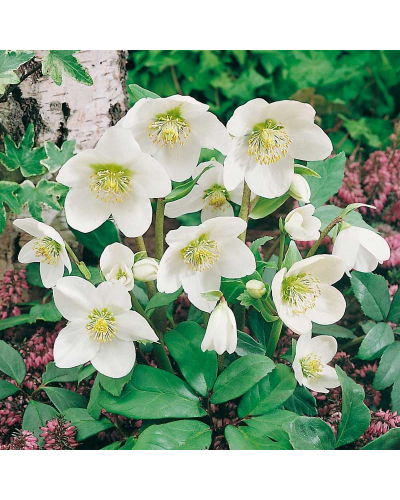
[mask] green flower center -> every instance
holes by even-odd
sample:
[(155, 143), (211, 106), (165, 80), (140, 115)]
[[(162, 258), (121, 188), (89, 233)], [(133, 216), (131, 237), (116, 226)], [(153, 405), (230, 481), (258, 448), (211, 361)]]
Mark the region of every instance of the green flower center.
[(96, 308), (92, 312), (88, 317), (90, 321), (86, 324), (86, 328), (90, 337), (94, 340), (102, 343), (113, 340), (115, 338), (117, 331), (116, 320), (113, 314), (109, 310), (105, 308), (101, 310)]
[(324, 367), (320, 357), (313, 353), (311, 353), (306, 356), (301, 358), (299, 361), (302, 371), (303, 375), (307, 378), (320, 378)]
[(126, 271), (121, 268), (120, 267), (116, 275), (116, 279), (119, 280), (123, 278), (127, 279), (128, 277), (128, 275)]
[(35, 251), (35, 255), (39, 258), (41, 262), (51, 265), (57, 265), (61, 252), (62, 248), (60, 244), (51, 238), (46, 236), (47, 237), (40, 238), (35, 241), (33, 248)]
[(308, 309), (312, 309), (315, 305), (316, 298), (321, 295), (321, 292), (319, 286), (320, 281), (315, 277), (307, 273), (303, 273), (296, 276), (290, 276), (283, 279), (282, 284), (282, 298), (295, 313), (304, 314)]
[(168, 146), (171, 150), (177, 142), (182, 146), (190, 133), (190, 127), (184, 118), (180, 115), (180, 107), (172, 109), (165, 114), (156, 115), (153, 122), (150, 123), (149, 127), (151, 131), (149, 135), (153, 140), (154, 143), (162, 145), (160, 147)]
[(272, 164), (277, 162), (288, 153), (288, 149), (291, 141), (283, 125), (277, 123), (271, 119), (267, 119), (266, 121), (258, 124), (254, 127), (248, 143), (248, 154), (255, 157), (256, 162), (262, 164)]
[(189, 267), (192, 271), (203, 271), (211, 268), (220, 256), (218, 245), (215, 240), (207, 239), (207, 235), (203, 234), (198, 239), (191, 242), (186, 247), (181, 250), (182, 259)]
[(229, 194), (227, 190), (222, 185), (215, 184), (210, 188), (204, 191), (203, 200), (207, 200), (208, 204), (217, 209), (221, 208), (226, 202), (230, 200)]
[(131, 180), (132, 172), (117, 164), (93, 164), (91, 166), (94, 171), (89, 186), (91, 190), (96, 196), (98, 198), (107, 203), (119, 203), (126, 197), (131, 190)]

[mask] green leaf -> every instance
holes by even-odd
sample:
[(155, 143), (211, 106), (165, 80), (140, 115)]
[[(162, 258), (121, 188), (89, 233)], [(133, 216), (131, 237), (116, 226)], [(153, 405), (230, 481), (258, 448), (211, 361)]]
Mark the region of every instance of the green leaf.
[(77, 379), (78, 385), (84, 380), (92, 377), (93, 374), (96, 373), (96, 370), (92, 364), (89, 364), (89, 365), (81, 367), (81, 368), (78, 375), (78, 381)]
[(77, 441), (82, 441), (90, 437), (108, 429), (114, 427), (113, 423), (106, 418), (101, 418), (98, 420), (94, 419), (89, 413), (87, 409), (81, 408), (70, 408), (64, 412), (65, 420), (71, 422), (71, 424), (77, 428)]
[(271, 236), (264, 236), (253, 241), (250, 246), (250, 249), (256, 258), (256, 260), (260, 259), (259, 247), (264, 245), (267, 242), (273, 239), (275, 239)]
[(35, 436), (39, 439), (39, 444), (44, 440), (39, 436), (42, 432), (41, 427), (45, 426), (47, 421), (51, 420), (57, 416), (57, 411), (51, 406), (32, 400), (30, 400), (23, 417), (22, 426), (22, 430), (27, 430), (33, 432)]
[(299, 414), (303, 414), (309, 416), (313, 416), (317, 414), (316, 401), (313, 395), (303, 386), (297, 386), (294, 391), (292, 395), (282, 404), (286, 409)]
[(9, 382), (4, 380), (0, 378), (0, 400), (1, 400), (10, 396), (14, 394), (19, 391), (19, 388)]
[(230, 364), (218, 377), (213, 389), (213, 394), (211, 398), (212, 403), (217, 404), (225, 402), (236, 398), (242, 395), (275, 368), (274, 362), (267, 357), (255, 354), (251, 354), (241, 358)]
[(316, 177), (311, 177), (307, 180), (311, 190), (310, 203), (317, 208), (327, 202), (333, 195), (337, 193), (341, 186), (343, 181), (345, 166), (345, 155), (343, 152), (332, 158), (329, 158), (324, 161), (319, 161), (307, 162), (307, 167), (310, 168), (320, 175), (320, 179)]
[(143, 88), (136, 84), (130, 84), (132, 85), (128, 85), (130, 91), (133, 97), (134, 102), (135, 102), (143, 98), (159, 98), (160, 96), (150, 91)]
[(53, 299), (49, 302), (44, 304), (38, 304), (34, 306), (30, 309), (29, 316), (29, 322), (34, 323), (39, 320), (50, 322), (56, 322), (60, 321), (62, 317), (57, 308)]
[(390, 297), (387, 284), (384, 277), (376, 274), (353, 271), (351, 275), (351, 283), (352, 289), (356, 297), (360, 304), (363, 311), (367, 316), (376, 321), (382, 321), (387, 317), (390, 307)]
[(397, 413), (398, 415), (400, 412), (400, 377), (399, 374), (394, 382), (391, 393), (391, 399), (392, 411)]
[(252, 338), (248, 333), (242, 332), (238, 330), (238, 339), (237, 346), (235, 352), (237, 355), (242, 357), (251, 354), (265, 355), (266, 349), (257, 341)]
[(188, 195), (192, 190), (202, 175), (207, 171), (213, 167), (213, 165), (208, 165), (203, 169), (201, 173), (194, 178), (184, 182), (175, 187), (165, 198), (165, 203), (176, 201)]
[(58, 171), (66, 162), (74, 156), (74, 152), (76, 143), (75, 140), (64, 141), (60, 148), (51, 142), (46, 142), (44, 146), (46, 154), (47, 155), (45, 159), (41, 160), (41, 164), (48, 169), (49, 172), (54, 173)]
[(43, 147), (37, 148), (33, 148), (34, 142), (34, 127), (33, 123), (29, 123), (24, 136), (17, 147), (13, 140), (7, 134), (4, 138), (5, 153), (0, 153), (0, 163), (2, 163), (7, 170), (12, 171), (20, 168), (21, 173), (24, 177), (28, 177), (42, 174), (46, 169), (39, 163), (44, 159), (46, 154)]
[(103, 448), (100, 449), (102, 450), (119, 450), (121, 446), (122, 442), (123, 441), (116, 441)]
[(299, 251), (295, 242), (291, 241), (290, 243), (284, 259), (282, 263), (282, 268), (284, 267), (288, 270), (297, 262), (298, 262), (303, 259)]
[[(273, 322), (279, 319), (278, 316), (274, 316), (270, 310), (267, 306), (264, 300), (255, 298), (251, 296), (247, 290), (243, 291), (237, 298), (241, 305), (248, 307), (252, 306), (259, 312), (260, 312), (263, 318), (267, 322)], [(267, 291), (268, 291), (269, 284), (265, 284)]]
[(34, 52), (30, 51), (16, 51), (0, 50), (0, 96), (4, 94), (8, 85), (13, 84), (18, 84), (20, 80), (19, 76), (15, 72), (20, 66), (30, 60), (34, 56)]
[(146, 313), (153, 312), (157, 308), (162, 307), (166, 307), (177, 299), (182, 292), (182, 288), (179, 288), (176, 292), (169, 294), (161, 292), (157, 292), (149, 301), (146, 307), (145, 311)]
[(91, 389), (90, 394), (89, 402), (87, 406), (87, 410), (92, 417), (97, 420), (100, 418), (102, 409), (101, 405), (99, 404), (100, 386), (99, 378), (97, 376)]
[(400, 342), (395, 342), (387, 348), (383, 354), (376, 373), (373, 384), (374, 389), (381, 390), (385, 389), (394, 383), (400, 374)]
[(400, 323), (400, 288), (399, 288), (394, 296), (392, 301), (391, 304), (388, 316), (387, 321), (390, 322), (398, 324)]
[[(341, 215), (343, 211), (342, 208), (337, 207), (333, 205), (325, 205), (316, 209), (313, 215), (322, 221), (322, 228), (324, 228), (333, 220)], [(357, 227), (361, 227), (376, 232), (374, 228), (365, 222), (359, 212), (350, 212), (346, 217), (346, 221), (350, 224)], [(333, 234), (333, 229), (329, 234)]]
[(375, 359), (381, 356), (384, 351), (390, 344), (394, 342), (394, 335), (393, 331), (388, 324), (384, 323), (377, 323), (368, 333), (362, 342), (359, 350), (357, 355), (358, 359), (369, 360)]
[(258, 417), (254, 417), (244, 420), (248, 426), (259, 430), (262, 434), (267, 436), (277, 442), (282, 446), (286, 446), (286, 449), (292, 449), (292, 448), (286, 428), (287, 424), (300, 417), (297, 414), (286, 410), (276, 409), (266, 414)]
[(13, 348), (8, 344), (0, 339), (0, 371), (7, 375), (16, 381), (20, 385), (23, 381), (26, 375), (27, 370), (24, 362), (22, 357), (18, 351)]
[(260, 415), (271, 411), (284, 403), (293, 393), (297, 384), (296, 380), (292, 372), (288, 366), (281, 364), (277, 364), (274, 370), (268, 375), (252, 387), (245, 393), (240, 402), (238, 408), (238, 414), (240, 418), (250, 415)]
[(361, 450), (400, 450), (400, 428), (393, 428), (386, 433), (375, 439), (371, 442), (364, 446)]
[(335, 436), (330, 426), (321, 419), (314, 417), (298, 417), (298, 418), (289, 423), (287, 427), (291, 442), (295, 450), (335, 450)]
[(297, 174), (305, 176), (312, 176), (314, 177), (321, 178), (320, 174), (308, 167), (303, 166), (299, 164), (296, 164), (294, 168), (294, 172)]
[(136, 450), (204, 450), (209, 448), (211, 443), (211, 437), (212, 433), (210, 427), (204, 423), (194, 420), (180, 420), (159, 425), (153, 425), (147, 428), (140, 434), (136, 443), (133, 449)]
[(274, 212), (287, 201), (290, 197), (288, 193), (286, 193), (281, 196), (277, 198), (272, 199), (260, 198), (253, 209), (249, 216), (252, 219), (260, 219), (265, 217), (269, 215)]
[(52, 402), (60, 412), (63, 412), (70, 408), (86, 408), (88, 401), (85, 397), (78, 393), (63, 388), (53, 387), (45, 387), (44, 391)]
[(61, 207), (58, 201), (60, 195), (58, 183), (42, 178), (36, 186), (29, 180), (25, 180), (19, 187), (17, 194), (22, 205), (27, 204), (32, 217), (42, 222), (42, 215), (43, 205), (46, 205), (51, 208), (57, 210), (61, 210)]
[(233, 280), (222, 278), (221, 282), (221, 286), (220, 288), (223, 294), (226, 301), (230, 304), (234, 304), (236, 301), (238, 296), (246, 290), (245, 284), (240, 280)]
[(112, 221), (108, 220), (95, 230), (89, 233), (82, 233), (78, 231), (71, 228), (72, 231), (78, 241), (86, 248), (93, 252), (94, 256), (100, 257), (104, 249), (109, 245), (116, 242), (120, 242), (119, 233), (115, 225)]
[(15, 326), (27, 323), (29, 322), (29, 315), (27, 314), (22, 314), (18, 316), (11, 316), (2, 320), (0, 320), (0, 331), (2, 331)]
[(260, 313), (256, 309), (252, 309), (249, 316), (249, 325), (251, 332), (258, 340), (263, 347), (266, 348), (269, 336), (271, 330), (272, 324), (265, 321)]
[(217, 376), (217, 357), (215, 352), (211, 351), (203, 352), (200, 347), (204, 337), (205, 333), (204, 329), (196, 323), (192, 322), (185, 322), (178, 325), (175, 330), (166, 333), (164, 337), (165, 342), (172, 356), (177, 362), (182, 373), (186, 380), (195, 391), (204, 396), (206, 396), (213, 386)]
[(338, 366), (335, 367), (342, 390), (342, 416), (338, 426), (336, 441), (336, 448), (353, 442), (365, 432), (369, 426), (370, 420), (370, 412), (368, 408), (364, 403), (365, 394), (363, 388), (357, 384)]
[(0, 232), (1, 234), (4, 230), (6, 222), (6, 209), (4, 205), (6, 203), (11, 211), (17, 214), (19, 214), (21, 207), (20, 203), (15, 193), (19, 186), (16, 182), (0, 181)]
[(288, 448), (272, 440), (265, 434), (264, 434), (258, 429), (250, 427), (241, 426), (236, 428), (232, 425), (228, 425), (225, 429), (225, 436), (231, 450), (283, 450)]
[(199, 399), (185, 383), (174, 375), (163, 370), (141, 365), (135, 365), (132, 381), (126, 385), (120, 397), (116, 397), (104, 391), (100, 393), (99, 402), (106, 411), (125, 416), (129, 418), (142, 419), (177, 418), (188, 418), (205, 416), (206, 412), (201, 408)]
[(46, 384), (64, 382), (77, 382), (79, 375), (82, 365), (72, 368), (58, 368), (54, 362), (49, 362), (46, 367), (46, 370), (42, 377), (42, 382)]
[(356, 335), (350, 330), (339, 325), (334, 324), (332, 325), (320, 325), (313, 322), (312, 330), (313, 334), (322, 335), (327, 335), (332, 336), (336, 338), (340, 338), (355, 339)]
[(102, 388), (114, 396), (119, 397), (127, 383), (131, 380), (133, 372), (133, 368), (126, 376), (117, 379), (108, 377), (100, 373), (99, 372), (96, 378), (99, 382)]
[(74, 79), (79, 82), (89, 86), (93, 85), (93, 81), (88, 72), (73, 55), (78, 51), (75, 50), (50, 50), (48, 54), (42, 59), (42, 71), (43, 75), (49, 75), (56, 85), (61, 85), (63, 76), (66, 75)]

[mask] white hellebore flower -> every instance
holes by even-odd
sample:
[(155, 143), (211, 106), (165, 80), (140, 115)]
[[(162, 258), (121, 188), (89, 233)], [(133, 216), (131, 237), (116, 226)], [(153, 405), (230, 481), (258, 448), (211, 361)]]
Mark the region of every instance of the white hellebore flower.
[(226, 350), (230, 354), (236, 350), (237, 344), (237, 329), (235, 316), (225, 300), (221, 300), (212, 312), (209, 319), (205, 335), (201, 345), (202, 351), (215, 351), (219, 354), (223, 354)]
[(164, 170), (158, 162), (148, 154), (142, 153), (130, 132), (120, 127), (111, 127), (103, 135), (94, 149), (85, 150), (67, 161), (58, 174), (57, 181), (71, 188), (66, 198), (65, 209), (68, 224), (75, 229), (85, 233), (92, 231), (101, 225), (112, 215), (120, 230), (128, 237), (134, 237), (141, 236), (149, 228), (152, 218), (152, 211), (150, 199), (166, 196), (171, 190), (171, 183)]
[(159, 266), (158, 262), (153, 258), (145, 258), (136, 262), (133, 266), (133, 272), (134, 278), (138, 280), (138, 281), (147, 282), (156, 280)]
[(341, 230), (336, 238), (332, 254), (342, 259), (345, 265), (345, 271), (348, 276), (351, 269), (362, 272), (371, 272), (375, 270), (377, 266), (390, 258), (390, 247), (384, 238), (374, 232), (367, 229), (354, 226), (350, 226)]
[(165, 239), (169, 246), (160, 262), (157, 281), (158, 290), (162, 292), (173, 293), (182, 286), (193, 305), (206, 312), (211, 312), (216, 305), (216, 301), (207, 301), (201, 294), (210, 290), (219, 290), (222, 276), (229, 278), (237, 278), (252, 274), (256, 267), (254, 256), (251, 251), (238, 237), (246, 229), (246, 224), (242, 219), (233, 217), (218, 217), (207, 221), (198, 226), (183, 226), (168, 233)]
[(344, 265), (342, 260), (337, 257), (329, 255), (317, 255), (295, 263), (289, 270), (282, 268), (275, 276), (272, 283), (272, 295), (279, 317), (292, 331), (300, 335), (312, 333), (312, 322), (324, 325), (332, 324), (341, 319), (345, 312), (346, 302), (341, 292), (330, 285), (341, 279), (344, 273)]
[(96, 289), (90, 282), (78, 277), (66, 277), (59, 280), (54, 290), (54, 298), (57, 309), (69, 322), (65, 328), (61, 330), (54, 344), (54, 357), (56, 366), (60, 368), (71, 368), (90, 361), (97, 371), (108, 377), (119, 378), (128, 374), (134, 366), (136, 355), (135, 347), (133, 341), (146, 341), (157, 342), (158, 338), (145, 319), (136, 312), (131, 310), (131, 299), (128, 291), (119, 283), (102, 282)]
[(314, 391), (324, 393), (328, 393), (328, 389), (338, 387), (340, 383), (335, 369), (327, 364), (330, 362), (337, 352), (337, 342), (335, 338), (330, 336), (318, 336), (313, 338), (308, 334), (300, 337), (296, 346), (296, 355), (292, 366), (298, 383)]
[(285, 229), (292, 239), (299, 241), (310, 241), (317, 240), (320, 236), (321, 220), (313, 216), (316, 207), (310, 204), (302, 207), (299, 207), (291, 211), (285, 218)]
[(224, 186), (223, 177), (223, 165), (216, 161), (210, 161), (199, 164), (196, 168), (192, 176), (194, 178), (200, 174), (207, 165), (214, 165), (211, 169), (207, 171), (201, 176), (196, 185), (188, 195), (174, 202), (167, 203), (165, 209), (165, 216), (173, 218), (189, 213), (192, 213), (201, 210), (201, 218), (202, 222), (214, 217), (225, 216), (234, 216), (234, 211), (230, 201), (240, 205), (243, 191), (243, 182), (233, 190), (229, 192)]
[(65, 266), (71, 273), (71, 263), (66, 250), (64, 240), (54, 228), (32, 218), (27, 218), (23, 219), (15, 219), (14, 225), (31, 235), (35, 238), (23, 246), (19, 253), (18, 258), (19, 262), (23, 263), (40, 262), (40, 274), (44, 287), (49, 288), (54, 287), (59, 279), (63, 276)]
[(133, 289), (134, 285), (134, 278), (132, 269), (134, 262), (134, 252), (129, 248), (119, 243), (113, 243), (105, 248), (100, 258), (100, 268), (106, 280), (113, 283), (120, 283), (129, 291)]
[(188, 179), (193, 173), (199, 158), (201, 148), (217, 149), (226, 156), (230, 149), (232, 141), (224, 125), (212, 114), (208, 110), (209, 106), (201, 103), (192, 97), (177, 95), (165, 98), (148, 98), (140, 99), (120, 122), (121, 126), (130, 129), (143, 151), (153, 156), (161, 163), (172, 180), (181, 181)]
[(290, 196), (298, 201), (305, 203), (310, 203), (311, 191), (310, 187), (306, 179), (302, 175), (295, 173), (292, 182), (290, 186), (289, 191)]
[(266, 198), (273, 198), (281, 196), (289, 189), (294, 177), (294, 158), (305, 160), (322, 160), (329, 156), (332, 150), (332, 144), (328, 136), (314, 123), (315, 111), (309, 104), (286, 100), (270, 104), (262, 99), (258, 98), (248, 102), (236, 109), (232, 117), (227, 124), (227, 128), (230, 134), (234, 136), (233, 146), (225, 161), (224, 173), (225, 185), (228, 190), (232, 190), (245, 179), (250, 189), (256, 194)]

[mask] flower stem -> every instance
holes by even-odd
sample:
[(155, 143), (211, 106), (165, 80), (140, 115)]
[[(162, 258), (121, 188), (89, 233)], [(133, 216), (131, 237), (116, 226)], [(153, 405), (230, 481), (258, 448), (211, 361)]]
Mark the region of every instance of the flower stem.
[(143, 252), (146, 254), (143, 256), (148, 257), (147, 251), (143, 237), (144, 236), (140, 236), (135, 238), (134, 238), (138, 252)]
[(217, 355), (218, 369), (218, 373), (221, 373), (224, 369), (225, 358), (224, 357), (224, 353)]
[(306, 258), (308, 258), (314, 255), (324, 239), (333, 228), (339, 223), (343, 220), (341, 216), (338, 216), (329, 223), (326, 227), (321, 233), (319, 238), (313, 245), (309, 251), (306, 256)]
[(360, 343), (363, 341), (366, 336), (367, 335), (362, 335), (354, 339), (342, 346), (341, 350), (347, 350), (347, 349), (359, 344)]
[[(244, 220), (247, 224), (248, 220), (250, 203), (250, 199), (251, 191), (246, 182), (244, 182), (244, 185), (242, 198), (241, 209), (240, 207), (239, 217)], [(245, 243), (246, 238), (247, 226), (246, 229), (239, 237), (239, 239)]]
[(271, 358), (272, 358), (275, 352), (280, 336), (283, 324), (281, 320), (278, 320), (273, 323), (271, 331), (266, 350), (266, 355)]
[(78, 268), (81, 273), (84, 277), (85, 279), (90, 280), (91, 276), (91, 274), (87, 267), (85, 263), (79, 260), (68, 243), (64, 240), (65, 247), (69, 255)]
[(278, 270), (280, 270), (282, 266), (283, 260), (284, 251), (285, 245), (285, 233), (283, 232), (281, 232), (279, 240), (279, 251), (278, 266)]
[(279, 245), (280, 240), (279, 236), (273, 243), (269, 249), (264, 256), (264, 260), (268, 263), (270, 259)]
[(157, 201), (156, 215), (155, 222), (155, 258), (159, 260), (162, 258), (164, 251), (164, 219), (165, 203), (164, 199), (159, 198)]

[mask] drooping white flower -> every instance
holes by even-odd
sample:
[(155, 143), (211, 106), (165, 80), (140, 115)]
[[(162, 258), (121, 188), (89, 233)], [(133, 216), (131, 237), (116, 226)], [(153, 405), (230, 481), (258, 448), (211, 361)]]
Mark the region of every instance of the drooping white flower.
[(314, 391), (324, 393), (329, 393), (328, 389), (338, 387), (340, 383), (335, 369), (327, 364), (330, 362), (337, 352), (337, 342), (335, 338), (330, 336), (318, 336), (311, 339), (311, 334), (301, 336), (297, 342), (295, 359), (292, 366), (298, 383)]
[(300, 174), (294, 173), (293, 179), (289, 189), (290, 196), (298, 201), (305, 203), (310, 203), (311, 192), (310, 187), (306, 179)]
[(217, 149), (226, 156), (231, 146), (231, 139), (224, 125), (212, 114), (208, 110), (209, 106), (201, 103), (189, 96), (174, 95), (170, 97), (153, 99), (149, 98), (140, 99), (120, 122), (121, 126), (130, 129), (143, 151), (152, 155), (161, 163), (173, 181), (182, 181), (188, 179), (193, 173), (199, 158), (201, 148)]
[(200, 293), (220, 289), (221, 276), (228, 278), (237, 278), (252, 274), (256, 267), (254, 256), (251, 251), (238, 237), (246, 229), (246, 224), (242, 219), (233, 217), (218, 217), (207, 221), (198, 226), (183, 226), (176, 230), (170, 231), (165, 238), (169, 246), (160, 263), (157, 280), (158, 291), (169, 293), (173, 293), (182, 286), (192, 303), (198, 308), (210, 313), (217, 303), (205, 300)]
[(129, 291), (133, 289), (134, 285), (134, 278), (132, 269), (134, 262), (134, 254), (132, 250), (126, 246), (116, 242), (106, 247), (102, 253), (100, 260), (100, 268), (106, 280), (113, 283), (120, 283)]
[(249, 280), (246, 284), (246, 288), (251, 297), (258, 299), (262, 297), (266, 292), (266, 288), (265, 285), (262, 281), (258, 280)]
[(275, 276), (272, 283), (272, 295), (279, 316), (284, 323), (294, 332), (301, 335), (312, 333), (312, 322), (324, 325), (332, 324), (341, 319), (345, 311), (346, 303), (342, 293), (331, 285), (341, 279), (344, 273), (344, 264), (342, 260), (332, 255), (317, 255), (295, 263), (289, 270), (282, 268)]
[(317, 240), (320, 236), (321, 220), (313, 216), (316, 207), (310, 204), (302, 207), (299, 207), (289, 212), (285, 219), (285, 229), (292, 239), (299, 241), (310, 241)]
[(199, 164), (196, 168), (192, 177), (194, 178), (201, 173), (206, 166), (213, 165), (211, 169), (207, 171), (201, 176), (196, 185), (188, 195), (174, 202), (167, 203), (165, 209), (165, 216), (173, 218), (189, 213), (192, 213), (201, 210), (201, 218), (202, 222), (214, 217), (227, 216), (234, 217), (234, 211), (230, 201), (240, 205), (243, 191), (243, 182), (238, 185), (234, 190), (229, 191), (225, 188), (223, 180), (223, 165), (216, 161), (210, 161)]
[(136, 262), (133, 266), (133, 277), (139, 281), (146, 282), (153, 281), (157, 279), (158, 270), (159, 266), (158, 262), (153, 258), (145, 258)]
[(54, 287), (59, 279), (64, 275), (64, 266), (71, 273), (71, 263), (66, 250), (64, 240), (54, 228), (32, 218), (27, 218), (23, 219), (15, 219), (14, 225), (31, 235), (35, 238), (23, 246), (20, 251), (18, 257), (19, 262), (23, 263), (40, 262), (40, 274), (44, 287), (49, 288)]
[(237, 329), (235, 316), (225, 300), (221, 300), (212, 312), (209, 319), (204, 338), (201, 345), (202, 351), (216, 351), (219, 355), (226, 351), (230, 354), (236, 350), (237, 344)]
[(390, 258), (390, 247), (384, 238), (374, 232), (364, 228), (353, 226), (348, 226), (340, 231), (334, 243), (333, 254), (343, 260), (345, 267), (345, 271), (348, 276), (351, 269), (362, 272), (371, 272), (375, 270), (377, 266)]
[(128, 237), (142, 236), (150, 226), (152, 218), (152, 211), (150, 198), (165, 197), (171, 190), (171, 182), (161, 165), (149, 155), (142, 152), (129, 131), (119, 127), (111, 127), (103, 135), (94, 149), (85, 150), (67, 161), (58, 174), (57, 181), (71, 188), (66, 198), (65, 209), (68, 224), (75, 229), (85, 233), (92, 231), (101, 225), (112, 215), (120, 230)]
[(136, 312), (131, 310), (131, 299), (129, 293), (121, 283), (102, 282), (96, 289), (90, 282), (78, 277), (66, 277), (59, 280), (54, 290), (54, 299), (57, 309), (69, 322), (65, 328), (61, 330), (54, 344), (54, 358), (56, 366), (60, 368), (71, 368), (90, 361), (97, 371), (109, 377), (118, 378), (127, 375), (134, 366), (136, 355), (135, 347), (133, 341), (143, 340), (157, 342), (158, 338), (145, 319)]
[(323, 160), (332, 152), (332, 144), (328, 136), (314, 123), (315, 111), (309, 104), (286, 100), (269, 104), (265, 100), (258, 98), (248, 102), (236, 109), (227, 126), (229, 133), (234, 136), (233, 145), (225, 161), (224, 174), (225, 185), (228, 190), (233, 190), (244, 178), (251, 190), (256, 194), (266, 198), (274, 198), (282, 195), (288, 190), (293, 180), (294, 172), (294, 158), (305, 160)]

